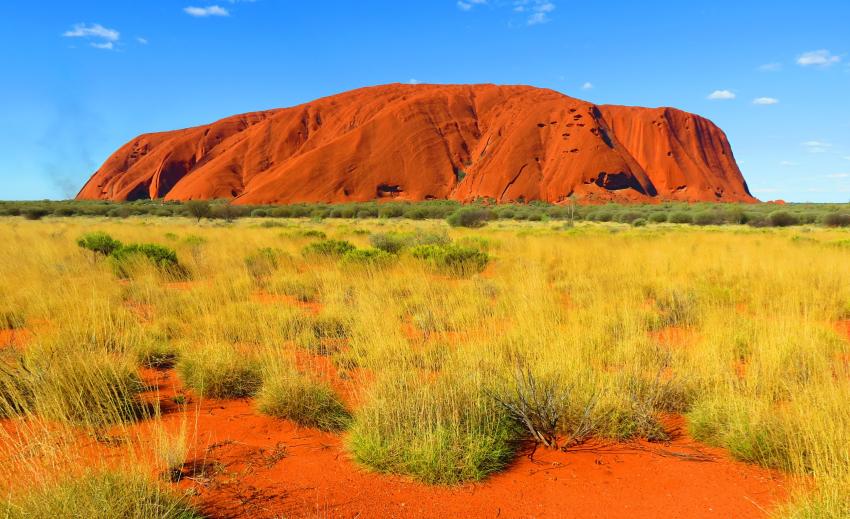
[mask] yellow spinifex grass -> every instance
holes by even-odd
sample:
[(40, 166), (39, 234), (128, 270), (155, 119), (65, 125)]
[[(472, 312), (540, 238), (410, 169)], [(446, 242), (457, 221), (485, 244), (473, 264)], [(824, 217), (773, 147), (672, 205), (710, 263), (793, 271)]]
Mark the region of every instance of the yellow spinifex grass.
[[(158, 410), (136, 405), (135, 370), (146, 366), (175, 364), (189, 384), (216, 397), (258, 397), (257, 409), (333, 430), (347, 426), (347, 445), (356, 460), (377, 471), (407, 474), (438, 485), (480, 478), (502, 468), (513, 455), (513, 441), (523, 433), (500, 404), (526, 376), (555, 389), (561, 436), (664, 439), (663, 413), (684, 414), (695, 438), (727, 449), (739, 459), (787, 471), (801, 480), (795, 500), (775, 513), (788, 517), (847, 517), (850, 504), (850, 343), (835, 324), (850, 317), (850, 251), (847, 232), (820, 228), (756, 229), (732, 226), (695, 228), (670, 224), (637, 228), (616, 224), (582, 224), (569, 229), (555, 222), (493, 222), (481, 230), (448, 229), (444, 222), (380, 220), (279, 220), (279, 227), (251, 218), (228, 224), (145, 217), (119, 220), (82, 218), (27, 222), (16, 218), (0, 219), (0, 310), (32, 335), (26, 346), (3, 347), (0, 381), (0, 415), (17, 426), (0, 428), (0, 448), (6, 465), (47, 489), (59, 482), (79, 443), (106, 430), (123, 440), (122, 455), (135, 464), (160, 463), (166, 471), (185, 457), (186, 432), (158, 433), (156, 442), (140, 436), (134, 422), (158, 422)], [(492, 260), (483, 274), (442, 272), (402, 251), (392, 262), (358, 263), (331, 256), (302, 255), (303, 248), (323, 238), (318, 232), (366, 249), (373, 233), (448, 235), (456, 244), (488, 252)], [(150, 265), (135, 265), (129, 279), (119, 281), (107, 263), (76, 247), (76, 237), (90, 230), (104, 231), (125, 243), (154, 242), (175, 249), (190, 279), (174, 279)], [(13, 504), (46, 495), (24, 493), (11, 478), (0, 485)], [(346, 405), (332, 391), (344, 384)]]

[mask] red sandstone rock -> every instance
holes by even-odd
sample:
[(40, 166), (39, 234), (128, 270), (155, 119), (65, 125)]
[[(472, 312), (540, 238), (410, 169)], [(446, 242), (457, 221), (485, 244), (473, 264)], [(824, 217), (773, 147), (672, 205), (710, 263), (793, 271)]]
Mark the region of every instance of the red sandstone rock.
[(488, 196), (499, 201), (536, 200), (559, 202), (574, 194), (584, 201), (646, 201), (665, 200), (753, 202), (724, 133), (707, 119), (671, 108), (597, 106), (553, 91), (525, 86), (466, 85), (406, 85), (396, 84), (356, 90), (293, 107), (230, 117), (206, 126), (139, 136), (115, 152), (81, 189), (77, 199), (133, 200), (143, 198), (187, 199), (230, 198), (242, 204), (365, 201), (384, 197), (404, 200), (447, 199), (466, 201)]

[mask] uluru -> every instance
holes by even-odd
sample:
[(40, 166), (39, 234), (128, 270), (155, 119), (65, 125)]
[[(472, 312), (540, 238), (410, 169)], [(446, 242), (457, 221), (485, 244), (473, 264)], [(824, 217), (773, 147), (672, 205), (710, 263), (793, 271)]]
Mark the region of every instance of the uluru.
[(706, 118), (676, 109), (597, 105), (550, 90), (528, 86), (392, 84), (355, 90), (289, 108), (235, 115), (202, 127), (139, 135), (112, 154), (81, 190), (76, 198), (121, 201), (144, 199), (183, 200), (225, 198), (240, 204), (275, 204), (305, 202), (344, 202), (380, 199), (417, 200), (444, 199), (467, 201), (486, 197), (501, 202), (540, 200), (557, 204), (573, 196), (587, 202), (717, 201), (722, 202), (754, 202), (723, 131)]

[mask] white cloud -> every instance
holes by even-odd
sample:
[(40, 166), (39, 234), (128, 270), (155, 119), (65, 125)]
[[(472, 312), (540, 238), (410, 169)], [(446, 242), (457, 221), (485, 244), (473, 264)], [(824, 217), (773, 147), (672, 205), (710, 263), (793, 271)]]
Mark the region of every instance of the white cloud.
[(838, 173), (834, 174), (830, 174), (826, 176), (829, 178), (833, 178), (837, 179), (850, 178), (850, 173)]
[(712, 100), (728, 100), (735, 99), (736, 95), (729, 90), (716, 90), (707, 96), (707, 99)]
[(758, 70), (765, 72), (773, 72), (778, 71), (782, 69), (782, 64), (777, 62), (772, 62), (774, 63), (769, 63), (758, 66)]
[(850, 156), (846, 156), (843, 158), (850, 161)]
[(549, 15), (556, 9), (555, 2), (548, 0), (514, 0), (513, 4), (514, 6), (513, 10), (518, 13), (527, 13), (528, 17), (526, 20), (527, 25), (537, 25), (546, 23), (550, 21)]
[(797, 166), (800, 164), (792, 161), (782, 160), (784, 161), (780, 161), (779, 165), (785, 167), (790, 167)]
[(184, 12), (194, 17), (208, 17), (213, 16), (224, 17), (229, 16), (230, 12), (226, 9), (217, 5), (213, 5), (206, 7), (195, 7), (191, 6), (183, 8)]
[(779, 100), (775, 98), (767, 97), (760, 97), (753, 100), (753, 104), (760, 105), (774, 105), (779, 103)]
[(824, 153), (829, 150), (832, 146), (832, 144), (821, 141), (814, 140), (810, 141), (807, 141), (801, 144), (808, 152), (813, 153)]
[(150, 42), (145, 38), (141, 37), (137, 37), (136, 40), (139, 44), (146, 45)]
[(118, 41), (120, 37), (120, 33), (113, 29), (109, 29), (99, 24), (85, 25), (87, 24), (75, 24), (71, 29), (62, 34), (65, 37), (95, 38), (113, 42)]
[(589, 90), (593, 88), (595, 86), (590, 82), (586, 82), (582, 84), (581, 88), (584, 90)]
[(413, 85), (415, 85), (422, 84), (422, 81), (418, 79), (412, 78), (410, 79), (409, 79), (407, 83)]
[(475, 5), (479, 5), (486, 4), (488, 0), (460, 0), (456, 3), (458, 8), (464, 11), (470, 11)]
[(820, 50), (805, 52), (798, 57), (796, 63), (802, 66), (812, 66), (827, 67), (832, 65), (841, 61), (841, 57), (832, 55), (831, 52), (825, 49)]
[(71, 29), (63, 33), (62, 36), (70, 38), (81, 38), (90, 40), (91, 47), (103, 50), (113, 50), (116, 44), (120, 39), (120, 33), (116, 30), (107, 28), (99, 24), (89, 24), (80, 23), (74, 25)]

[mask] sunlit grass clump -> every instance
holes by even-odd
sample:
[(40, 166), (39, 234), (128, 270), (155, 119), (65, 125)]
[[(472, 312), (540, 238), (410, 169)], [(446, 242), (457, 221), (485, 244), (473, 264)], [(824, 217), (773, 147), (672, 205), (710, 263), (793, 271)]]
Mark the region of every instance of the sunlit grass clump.
[(505, 467), (512, 458), (516, 447), (515, 440), (519, 438), (517, 427), (488, 396), (469, 387), (453, 387), (444, 380), (433, 381), (416, 380), (415, 375), (407, 374), (400, 379), (385, 378), (370, 389), (368, 402), (356, 412), (350, 434), (349, 443), (356, 460), (370, 468), (382, 472), (407, 475), (429, 484), (450, 484), (480, 480)]
[(51, 518), (81, 518), (104, 519), (122, 518), (133, 519), (200, 519), (201, 515), (188, 504), (186, 499), (139, 475), (111, 471), (90, 473), (79, 476), (63, 476), (54, 482), (0, 502), (0, 516), (10, 519)]
[(262, 381), (261, 364), (255, 356), (228, 344), (214, 343), (185, 349), (177, 365), (177, 369), (185, 384), (203, 396), (214, 398), (241, 398), (253, 396), (259, 389)]
[(273, 368), (265, 375), (263, 385), (256, 398), (258, 408), (262, 413), (279, 418), (287, 419), (306, 427), (313, 427), (326, 431), (339, 431), (345, 429), (350, 421), (350, 413), (333, 390), (326, 384), (299, 373), (293, 369), (278, 366)]

